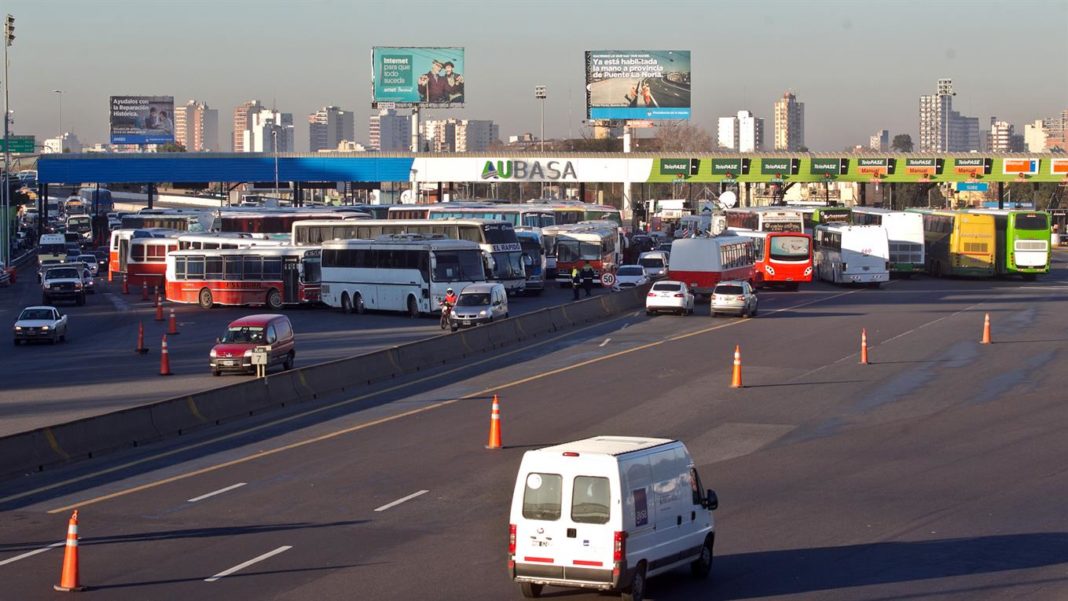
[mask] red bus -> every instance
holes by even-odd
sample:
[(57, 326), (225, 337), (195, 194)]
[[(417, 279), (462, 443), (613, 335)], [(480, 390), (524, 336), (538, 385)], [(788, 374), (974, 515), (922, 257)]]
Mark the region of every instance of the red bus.
[(135, 238), (162, 238), (171, 237), (179, 233), (174, 229), (118, 229), (111, 232), (109, 244), (109, 268), (108, 281), (121, 281), (122, 277), (127, 271), (128, 261), (130, 250), (130, 241)]
[(198, 304), (203, 308), (210, 308), (215, 305), (243, 306), (265, 306), (273, 310), (279, 310), (285, 305), (299, 305), (319, 302), (321, 297), (321, 247), (254, 247), (241, 249), (183, 250), (170, 253), (166, 259), (166, 299), (171, 302)]
[(604, 272), (615, 273), (620, 259), (618, 244), (618, 231), (614, 223), (605, 221), (569, 225), (542, 227), (542, 235), (551, 240), (552, 252), (556, 259), (557, 281), (562, 285), (567, 286), (571, 285), (571, 273), (573, 268), (581, 269), (587, 261), (594, 270), (597, 281)]
[(236, 232), (257, 235), (289, 235), (294, 222), (302, 220), (333, 220), (371, 218), (366, 213), (348, 212), (335, 212), (311, 209), (281, 209), (276, 211), (270, 211), (262, 210), (257, 212), (231, 211), (224, 212), (216, 218), (215, 223), (219, 232), (228, 233)]
[(796, 291), (801, 283), (808, 283), (812, 281), (813, 269), (813, 254), (812, 237), (807, 234), (792, 232), (764, 232), (731, 229), (728, 233), (751, 238), (754, 244), (755, 260), (755, 285), (759, 287), (776, 286), (780, 285)]
[(747, 237), (727, 234), (713, 237), (681, 238), (673, 241), (668, 264), (668, 279), (684, 282), (697, 294), (710, 295), (718, 282), (728, 280), (745, 280), (754, 283), (756, 255), (753, 240)]
[(146, 283), (150, 289), (157, 286), (162, 290), (164, 286), (164, 278), (166, 266), (166, 257), (169, 252), (178, 250), (178, 242), (177, 237), (135, 237), (129, 240), (129, 251), (126, 259), (125, 274), (130, 286), (139, 287)]

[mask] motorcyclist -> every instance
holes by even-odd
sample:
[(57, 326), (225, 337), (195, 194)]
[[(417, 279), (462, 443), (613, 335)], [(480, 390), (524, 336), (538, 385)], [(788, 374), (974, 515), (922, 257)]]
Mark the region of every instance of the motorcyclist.
[(456, 304), (458, 299), (452, 288), (448, 288), (446, 291), (446, 295), (442, 302), (443, 307), (450, 311)]

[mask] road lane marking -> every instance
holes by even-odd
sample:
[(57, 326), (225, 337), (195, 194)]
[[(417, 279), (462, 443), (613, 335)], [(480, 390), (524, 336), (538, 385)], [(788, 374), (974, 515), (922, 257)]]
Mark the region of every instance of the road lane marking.
[[(483, 396), (600, 362), (713, 331), (750, 322), (750, 320), (735, 320), (685, 334), (616, 352), (474, 392), (458, 398), (442, 401), (404, 412), (348, 427), (334, 432), (271, 449), (173, 476), (49, 510), (49, 514), (61, 513), (222, 469), (297, 448), (338, 437), (346, 434), (453, 404), (462, 400)], [(242, 431), (166, 452), (54, 484), (0, 499), (0, 503), (21, 498), (166, 457), (263, 429), (377, 396), (466, 369), (544, 344), (569, 336), (604, 323), (602, 322), (532, 345), (457, 368), (371, 393), (284, 418)], [(774, 310), (766, 315), (792, 310), (863, 291), (852, 290)]]
[(222, 494), (246, 485), (248, 483), (242, 482), (236, 484), (192, 498), (186, 501), (190, 503), (194, 503), (217, 495)]
[(428, 490), (421, 490), (374, 509), (375, 512), (381, 512), (406, 502), (429, 492)]
[(621, 327), (620, 330), (624, 330), (625, 329), (630, 325), (629, 322), (628, 323), (624, 323)]
[(263, 561), (286, 551), (290, 550), (293, 546), (283, 546), (274, 550), (237, 565), (204, 580), (206, 582), (214, 582), (218, 580), (254, 564)]
[(9, 558), (0, 562), (0, 566), (2, 566), (13, 563), (22, 559), (28, 558), (55, 548), (65, 545), (66, 541), (59, 541), (61, 542), (54, 543), (45, 547), (41, 548)]
[(611, 338), (609, 337), (605, 339), (599, 346), (601, 348), (605, 347), (611, 340)]

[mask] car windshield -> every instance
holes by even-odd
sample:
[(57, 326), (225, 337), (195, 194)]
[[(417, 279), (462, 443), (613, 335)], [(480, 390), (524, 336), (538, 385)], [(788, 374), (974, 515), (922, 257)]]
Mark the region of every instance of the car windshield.
[(653, 290), (658, 291), (679, 291), (682, 289), (682, 285), (678, 283), (659, 283), (654, 285)]
[(642, 267), (620, 267), (617, 273), (620, 276), (641, 276), (645, 273)]
[(260, 327), (233, 327), (228, 330), (221, 340), (224, 343), (261, 343), (265, 342), (264, 328)]
[(81, 278), (79, 270), (72, 268), (52, 268), (47, 271), (46, 275), (49, 279), (70, 278)]
[(49, 320), (53, 319), (53, 314), (51, 310), (43, 309), (26, 309), (19, 315), (19, 320)]
[(714, 290), (714, 294), (721, 295), (742, 295), (743, 291), (742, 287), (737, 285), (718, 285)]
[(457, 302), (457, 306), (488, 306), (490, 303), (490, 294), (486, 293), (464, 293), (466, 294), (461, 294)]
[(97, 257), (94, 255), (81, 255), (77, 258), (82, 262), (90, 264), (95, 264), (97, 261)]

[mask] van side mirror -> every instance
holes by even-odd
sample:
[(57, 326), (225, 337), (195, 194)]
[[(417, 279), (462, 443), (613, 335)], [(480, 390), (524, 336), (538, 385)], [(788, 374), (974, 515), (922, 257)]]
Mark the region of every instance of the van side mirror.
[(707, 510), (712, 511), (716, 510), (718, 507), (718, 498), (714, 490), (708, 489), (706, 492), (706, 496), (704, 506)]

